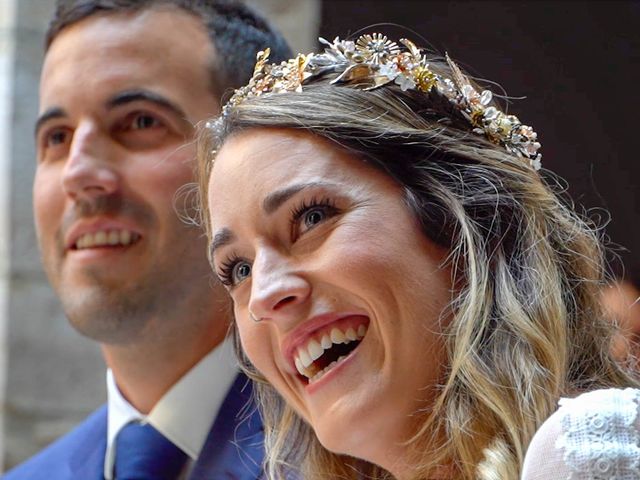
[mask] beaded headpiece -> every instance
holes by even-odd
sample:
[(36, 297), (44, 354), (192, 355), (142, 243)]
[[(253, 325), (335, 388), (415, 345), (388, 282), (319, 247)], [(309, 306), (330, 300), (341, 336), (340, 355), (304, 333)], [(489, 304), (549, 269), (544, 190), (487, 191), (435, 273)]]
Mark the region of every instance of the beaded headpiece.
[(372, 90), (391, 83), (397, 84), (403, 91), (414, 90), (443, 97), (466, 119), (474, 133), (486, 136), (491, 141), (502, 146), (510, 153), (527, 160), (535, 171), (541, 168), (541, 155), (536, 151), (541, 147), (533, 128), (522, 124), (516, 116), (506, 114), (491, 104), (493, 95), (489, 90), (478, 91), (447, 54), (446, 60), (451, 70), (451, 78), (447, 78), (431, 70), (427, 59), (414, 43), (406, 39), (398, 41), (404, 48), (380, 33), (361, 35), (356, 42), (336, 39), (331, 43), (320, 37), (320, 42), (327, 46), (322, 54), (299, 54), (296, 58), (277, 64), (267, 64), (270, 49), (259, 52), (253, 76), (247, 85), (237, 90), (223, 109), (223, 116), (232, 107), (241, 103), (246, 99), (272, 93), (301, 92), (305, 83), (314, 77), (328, 73), (338, 74), (330, 84), (344, 85), (363, 90)]

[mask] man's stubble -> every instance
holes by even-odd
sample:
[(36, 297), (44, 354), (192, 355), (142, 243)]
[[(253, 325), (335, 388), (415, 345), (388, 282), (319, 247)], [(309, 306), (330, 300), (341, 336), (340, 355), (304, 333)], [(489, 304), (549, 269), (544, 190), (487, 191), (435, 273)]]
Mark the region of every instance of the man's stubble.
[[(64, 267), (62, 233), (58, 236), (58, 254), (54, 260), (44, 258), (45, 269), (61, 301), (63, 309), (72, 326), (81, 334), (103, 344), (122, 345), (132, 344), (143, 339), (148, 341), (159, 335), (167, 334), (178, 326), (168, 324), (174, 319), (189, 315), (190, 311), (210, 308), (211, 298), (203, 298), (202, 289), (212, 289), (215, 281), (204, 255), (206, 244), (201, 230), (193, 225), (188, 225), (179, 219), (186, 216), (186, 212), (177, 212), (169, 227), (170, 235), (166, 236), (167, 246), (152, 253), (154, 257), (146, 265), (145, 272), (131, 272), (135, 281), (125, 278), (118, 279), (96, 266), (85, 267), (83, 271), (83, 285), (79, 288), (67, 284), (61, 272)], [(81, 216), (103, 215), (124, 216), (148, 227), (147, 231), (152, 231), (158, 221), (151, 210), (140, 201), (124, 200), (120, 196), (103, 197), (92, 203), (79, 203), (72, 213), (63, 221), (63, 230)]]

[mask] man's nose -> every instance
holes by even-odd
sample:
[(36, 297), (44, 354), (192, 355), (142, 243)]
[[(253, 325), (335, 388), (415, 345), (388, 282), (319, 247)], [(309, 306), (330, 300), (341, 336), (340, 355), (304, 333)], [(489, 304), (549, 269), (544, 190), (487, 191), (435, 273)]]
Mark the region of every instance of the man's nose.
[(111, 157), (112, 153), (112, 147), (108, 138), (94, 122), (83, 122), (75, 129), (64, 169), (62, 181), (63, 187), (68, 195), (75, 200), (91, 200), (97, 197), (112, 194), (119, 188), (118, 175)]
[(255, 320), (296, 320), (308, 307), (312, 289), (308, 278), (298, 264), (287, 256), (273, 249), (269, 249), (257, 255), (252, 267), (251, 282), (251, 297), (249, 303), (249, 311)]

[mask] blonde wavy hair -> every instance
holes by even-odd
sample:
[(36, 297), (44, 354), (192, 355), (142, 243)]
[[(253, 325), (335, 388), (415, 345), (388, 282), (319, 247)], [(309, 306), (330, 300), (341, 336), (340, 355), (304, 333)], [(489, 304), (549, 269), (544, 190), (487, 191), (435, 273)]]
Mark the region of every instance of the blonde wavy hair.
[[(441, 465), (453, 466), (455, 478), (518, 479), (526, 449), (537, 428), (554, 411), (559, 397), (598, 387), (637, 385), (634, 379), (609, 356), (610, 325), (604, 321), (598, 296), (603, 280), (603, 253), (597, 229), (577, 214), (555, 186), (547, 182), (524, 161), (471, 131), (430, 96), (414, 91), (404, 91), (392, 84), (369, 92), (330, 84), (331, 76), (316, 77), (298, 93), (263, 95), (234, 106), (211, 128), (201, 129), (198, 179), (203, 225), (210, 235), (207, 189), (216, 150), (234, 133), (255, 128), (299, 129), (329, 140), (373, 167), (383, 170), (403, 187), (406, 206), (417, 218), (426, 237), (448, 249), (456, 296), (451, 306), (452, 320), (443, 333), (448, 357), (441, 360), (448, 369), (434, 404), (419, 415), (420, 425), (406, 444), (415, 468), (415, 479), (428, 479)], [(270, 479), (283, 480), (294, 470), (305, 479), (390, 479), (391, 475), (372, 464), (328, 451), (318, 441), (312, 429), (289, 407), (242, 353), (237, 342), (239, 357), (247, 374), (256, 382), (255, 391), (265, 425), (266, 471)], [(443, 62), (429, 66), (446, 72), (448, 67)]]

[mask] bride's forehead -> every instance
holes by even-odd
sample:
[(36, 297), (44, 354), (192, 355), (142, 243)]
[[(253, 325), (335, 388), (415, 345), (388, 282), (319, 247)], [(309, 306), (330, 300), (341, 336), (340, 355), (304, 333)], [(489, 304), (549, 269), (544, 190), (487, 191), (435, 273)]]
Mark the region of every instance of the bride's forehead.
[(310, 179), (318, 175), (325, 176), (334, 174), (349, 168), (346, 156), (326, 141), (310, 135), (294, 135), (286, 133), (277, 133), (259, 131), (254, 134), (245, 133), (230, 138), (221, 148), (214, 163), (212, 174), (216, 183), (232, 178), (239, 181), (242, 177), (246, 182), (259, 177), (269, 178), (278, 181), (284, 181), (293, 176), (305, 177)]

